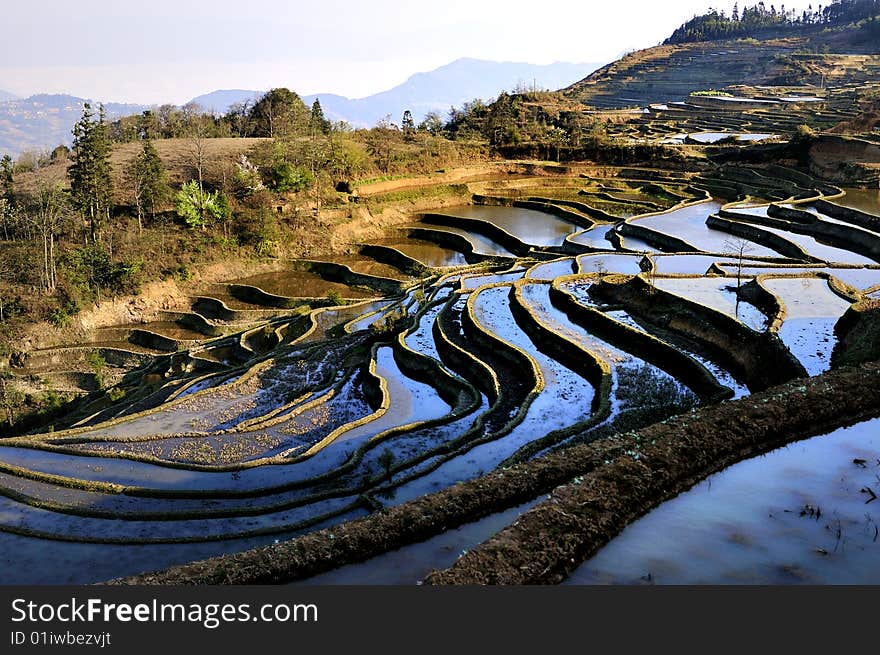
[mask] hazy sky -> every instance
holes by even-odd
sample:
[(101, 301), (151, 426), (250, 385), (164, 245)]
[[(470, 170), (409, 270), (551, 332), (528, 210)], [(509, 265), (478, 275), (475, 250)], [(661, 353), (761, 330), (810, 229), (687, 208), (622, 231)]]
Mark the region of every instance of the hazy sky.
[[(108, 101), (182, 103), (197, 95), (217, 89), (289, 87), (303, 94), (318, 92), (360, 97), (390, 88), (416, 72), (430, 70), (460, 57), (538, 63), (611, 61), (625, 51), (657, 44), (683, 21), (711, 6), (729, 11), (733, 1), (693, 0), (560, 0), (543, 2), (512, 0), (378, 0), (355, 2), (332, 0), (290, 1), (272, 0), (29, 0), (4, 2), (0, 27), (0, 88), (23, 96), (38, 92), (66, 93)], [(802, 9), (810, 0), (788, 0), (786, 7)]]

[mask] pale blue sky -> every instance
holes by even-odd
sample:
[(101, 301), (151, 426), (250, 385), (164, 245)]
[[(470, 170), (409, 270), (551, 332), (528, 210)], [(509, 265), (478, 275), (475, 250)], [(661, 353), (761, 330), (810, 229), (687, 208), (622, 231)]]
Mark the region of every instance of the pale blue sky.
[[(304, 94), (318, 92), (360, 97), (392, 87), (416, 72), (430, 70), (460, 57), (537, 63), (610, 61), (627, 50), (655, 45), (686, 19), (713, 6), (729, 11), (734, 2), (705, 0), (557, 0), (553, 2), (506, 0), (451, 0), (435, 1), (375, 0), (371, 2), (251, 0), (32, 0), (4, 3), (0, 28), (0, 89), (23, 95), (39, 92), (67, 93), (109, 101), (182, 103), (201, 93), (223, 88), (263, 89), (284, 85)], [(809, 0), (786, 1), (786, 7), (805, 8)]]

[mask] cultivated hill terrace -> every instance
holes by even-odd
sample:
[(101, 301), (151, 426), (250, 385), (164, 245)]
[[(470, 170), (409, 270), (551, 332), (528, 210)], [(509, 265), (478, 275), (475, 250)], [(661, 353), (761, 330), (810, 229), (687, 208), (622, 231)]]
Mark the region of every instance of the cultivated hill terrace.
[[(776, 581), (876, 582), (874, 532), (860, 529), (876, 467), (880, 333), (880, 156), (874, 54), (852, 51), (873, 21), (822, 13), (733, 40), (674, 43), (632, 54), (562, 92), (503, 95), (493, 104), (468, 103), (448, 118), (353, 131), (332, 123), (285, 88), (220, 118), (192, 112), (135, 116), (109, 124), (84, 118), (73, 152), (59, 150), (31, 170), (5, 166), (2, 290), (5, 345), (0, 374), (5, 437), (0, 442), (0, 546), (6, 582), (234, 583), (279, 582), (515, 583), (685, 581), (696, 552), (709, 581)], [(714, 529), (686, 536), (664, 502), (717, 471), (719, 492), (697, 496), (694, 524), (725, 517)], [(750, 505), (722, 492), (729, 479), (761, 492), (780, 506)], [(621, 529), (645, 515), (657, 537), (619, 543)], [(76, 182), (87, 173), (110, 181), (114, 193), (91, 199)], [(676, 34), (739, 30), (712, 17)], [(98, 153), (98, 172), (85, 170), (83, 152)], [(773, 449), (803, 439), (798, 449)]]

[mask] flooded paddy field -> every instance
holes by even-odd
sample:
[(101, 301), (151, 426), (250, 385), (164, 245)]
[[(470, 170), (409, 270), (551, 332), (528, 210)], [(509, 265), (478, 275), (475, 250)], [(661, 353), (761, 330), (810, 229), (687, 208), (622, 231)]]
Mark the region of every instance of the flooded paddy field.
[(383, 246), (397, 250), (427, 267), (436, 268), (441, 268), (461, 266), (466, 266), (468, 263), (464, 253), (438, 245), (429, 241), (410, 238), (388, 238), (369, 242), (373, 245)]
[(327, 280), (315, 273), (291, 270), (278, 272), (266, 273), (235, 280), (232, 284), (255, 287), (273, 295), (298, 298), (303, 297), (307, 298), (324, 297), (331, 293), (338, 293), (342, 298), (361, 299), (372, 297), (376, 295), (373, 290), (355, 288), (348, 285)]
[[(119, 385), (90, 395), (65, 422), (0, 442), (0, 559), (4, 564), (3, 583), (95, 582), (270, 543), (384, 511), (570, 445), (638, 428), (697, 407), (750, 394), (741, 371), (728, 365), (732, 340), (719, 340), (714, 350), (669, 317), (697, 324), (720, 313), (715, 331), (740, 325), (749, 339), (776, 340), (813, 376), (828, 370), (837, 338), (834, 328), (856, 299), (874, 292), (880, 277), (866, 257), (779, 229), (778, 233), (820, 260), (848, 264), (844, 267), (792, 259), (755, 240), (740, 262), (726, 232), (710, 229), (705, 221), (730, 199), (720, 197), (690, 205), (705, 192), (671, 177), (661, 185), (628, 169), (625, 179), (507, 180), (497, 188), (512, 197), (570, 200), (569, 205), (461, 205), (410, 217), (383, 237), (348, 246), (366, 254), (330, 254), (290, 264), (288, 268), (200, 286), (190, 310), (160, 315), (154, 322), (105, 328), (87, 345), (119, 360)], [(426, 541), (311, 579), (311, 583), (415, 584), (433, 569), (451, 566), (462, 552), (479, 544), (537, 503), (537, 493)], [(628, 304), (597, 300), (593, 286), (629, 282), (654, 294), (648, 317)], [(777, 331), (770, 331), (768, 309), (737, 296), (737, 286), (754, 280), (786, 309)], [(654, 238), (619, 233), (622, 219), (688, 243), (689, 253), (661, 254)], [(84, 355), (52, 350), (32, 354), (33, 371), (58, 371)], [(630, 569), (603, 564), (589, 581), (631, 581)], [(638, 575), (672, 576), (673, 565), (637, 565)], [(824, 277), (825, 272), (851, 288), (853, 299), (840, 296)], [(155, 334), (155, 344), (128, 341), (134, 328)], [(576, 203), (588, 204), (595, 216), (580, 213)], [(463, 218), (439, 225), (431, 216)], [(311, 265), (322, 262), (348, 267), (344, 270)], [(694, 311), (683, 319), (678, 301)], [(240, 287), (254, 287), (263, 293), (242, 293)]]
[[(877, 263), (874, 259), (852, 251), (830, 245), (812, 236), (775, 227), (759, 224), (757, 229), (777, 236), (798, 246), (808, 255), (820, 261), (831, 263), (837, 263), (863, 265), (873, 264)], [(766, 215), (766, 207), (747, 209), (736, 207), (733, 211), (747, 215)]]
[(464, 237), (471, 245), (474, 253), (481, 255), (501, 257), (516, 257), (508, 249), (489, 238), (478, 233), (450, 226), (439, 226), (426, 223), (416, 223), (412, 226), (425, 229), (429, 229), (434, 232), (450, 234)]
[(579, 273), (596, 273), (600, 274), (609, 273), (616, 273), (636, 275), (642, 272), (641, 263), (642, 257), (638, 255), (618, 254), (593, 254), (589, 255), (582, 255), (576, 258)]
[[(723, 132), (701, 132), (703, 133), (678, 134), (665, 138), (661, 143), (674, 144), (684, 144), (688, 139), (701, 144), (713, 144), (726, 140), (730, 140), (746, 142), (756, 142), (776, 138), (780, 135), (765, 133), (745, 133)], [(734, 100), (736, 99), (722, 98), (724, 100)], [(750, 99), (745, 101), (752, 102)]]
[(876, 486), (877, 460), (880, 453), (880, 426), (877, 419), (785, 446), (760, 457), (740, 462), (714, 475), (633, 523), (565, 580), (567, 584), (880, 584), (880, 542), (876, 537), (878, 514), (864, 489)]
[(830, 365), (829, 350), (836, 341), (834, 326), (851, 304), (831, 290), (826, 280), (815, 278), (767, 278), (762, 281), (762, 285), (781, 300), (786, 312), (785, 318), (779, 330), (779, 336), (790, 350), (804, 365), (812, 376), (828, 369)]
[(739, 299), (736, 292), (737, 282), (735, 278), (715, 277), (703, 278), (657, 278), (654, 282), (656, 287), (687, 299), (725, 314), (743, 323), (753, 330), (761, 331), (766, 328), (769, 318), (756, 307), (750, 303)]
[(880, 216), (880, 189), (844, 188), (845, 194), (843, 197), (835, 198), (832, 202), (839, 205), (863, 211), (872, 214), (876, 216)]
[[(706, 224), (706, 219), (720, 210), (722, 203), (711, 201), (692, 205), (663, 214), (635, 220), (636, 224), (657, 232), (673, 236), (692, 246), (694, 252), (698, 251), (730, 254), (738, 251), (738, 246), (728, 233), (709, 228)], [(749, 243), (746, 248), (749, 256), (778, 257), (779, 253), (756, 243)]]
[(488, 222), (505, 230), (522, 241), (537, 246), (549, 246), (560, 245), (566, 236), (579, 229), (577, 225), (563, 220), (554, 215), (534, 210), (514, 207), (473, 205), (447, 208), (441, 213)]
[(613, 226), (608, 224), (600, 224), (589, 229), (580, 231), (569, 236), (568, 240), (573, 243), (585, 246), (598, 250), (612, 250), (613, 246), (611, 242), (607, 237), (608, 233), (613, 230)]
[(294, 583), (298, 585), (413, 585), (418, 583), (432, 570), (450, 565), (462, 554), (513, 522), (524, 512), (537, 503), (538, 499), (449, 531), (429, 540), (390, 552), (362, 563), (350, 565)]

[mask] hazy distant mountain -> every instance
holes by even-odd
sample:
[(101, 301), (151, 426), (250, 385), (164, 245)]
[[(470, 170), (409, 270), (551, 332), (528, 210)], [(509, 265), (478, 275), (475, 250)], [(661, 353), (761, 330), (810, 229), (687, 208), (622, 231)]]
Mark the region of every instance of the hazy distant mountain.
[(18, 99), (18, 96), (9, 92), (0, 89), (0, 102), (6, 102), (6, 101)]
[(256, 100), (265, 92), (259, 91), (233, 89), (235, 90), (219, 90), (193, 98), (190, 102), (198, 105), (207, 111), (217, 114), (225, 114), (231, 105), (248, 100)]
[[(404, 110), (409, 109), (417, 122), (429, 112), (437, 111), (445, 118), (450, 106), (458, 106), (474, 98), (493, 99), (503, 90), (512, 91), (517, 87), (559, 89), (584, 78), (601, 65), (594, 64), (557, 63), (548, 65), (461, 59), (432, 71), (413, 75), (404, 83), (386, 91), (360, 99), (350, 99), (336, 94), (320, 94), (302, 97), (309, 106), (319, 97), (326, 116), (333, 120), (344, 120), (356, 126), (371, 126), (388, 114), (398, 124)], [(71, 144), (71, 129), (81, 114), (84, 99), (68, 95), (35, 95), (25, 99), (5, 99), (0, 91), (0, 154), (17, 155), (26, 150), (48, 150), (62, 143)], [(192, 99), (206, 110), (222, 114), (234, 103), (259, 97), (263, 92), (251, 90), (220, 90)], [(140, 113), (149, 108), (142, 105), (107, 103), (104, 108), (111, 120), (123, 115)]]
[(331, 94), (318, 94), (302, 98), (310, 105), (316, 97), (320, 99), (325, 115), (334, 120), (346, 120), (356, 126), (372, 126), (379, 120), (390, 114), (394, 122), (399, 122), (404, 110), (409, 109), (417, 122), (433, 110), (444, 116), (451, 106), (459, 106), (464, 102), (478, 98), (486, 100), (493, 99), (503, 90), (512, 91), (517, 87), (557, 90), (581, 79), (602, 65), (598, 63), (557, 63), (546, 65), (509, 62), (497, 62), (463, 58), (429, 72), (414, 74), (402, 84), (381, 93), (354, 100)]
[[(444, 116), (449, 108), (477, 98), (486, 100), (493, 99), (503, 90), (511, 91), (518, 87), (557, 90), (584, 78), (602, 64), (584, 64), (558, 63), (546, 65), (506, 62), (497, 62), (463, 58), (429, 72), (415, 74), (403, 83), (389, 90), (359, 99), (351, 99), (331, 93), (304, 96), (303, 100), (310, 106), (318, 97), (326, 116), (332, 120), (345, 120), (356, 126), (371, 126), (390, 113), (394, 122), (399, 122), (404, 110), (409, 109), (417, 121), (433, 110)], [(223, 90), (197, 97), (191, 101), (217, 113), (225, 113), (230, 105), (259, 96), (262, 92), (250, 90)]]
[[(82, 113), (83, 103), (90, 102), (95, 106), (96, 102), (68, 95), (55, 95), (39, 94), (27, 98), (0, 102), (0, 153), (16, 156), (26, 150), (49, 150), (62, 143), (69, 145), (72, 140), (71, 129)], [(107, 118), (111, 119), (144, 111), (148, 107), (132, 104), (104, 103)]]

